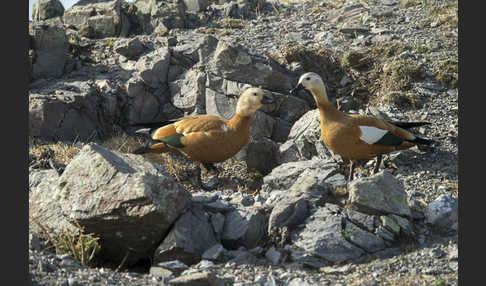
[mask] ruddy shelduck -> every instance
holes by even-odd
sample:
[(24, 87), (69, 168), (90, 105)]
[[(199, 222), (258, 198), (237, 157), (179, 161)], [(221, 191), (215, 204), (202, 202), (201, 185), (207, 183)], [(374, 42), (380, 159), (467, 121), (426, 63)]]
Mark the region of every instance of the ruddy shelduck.
[[(208, 170), (213, 170), (218, 171), (212, 163), (222, 162), (232, 157), (242, 149), (249, 142), (250, 123), (252, 115), (265, 104), (273, 103), (273, 99), (269, 96), (260, 88), (247, 88), (240, 96), (237, 103), (235, 115), (229, 120), (216, 115), (211, 115), (207, 114), (183, 117), (168, 125), (153, 127), (154, 123), (145, 124), (147, 128), (138, 130), (137, 133), (148, 133), (151, 138), (151, 145), (137, 149), (133, 152), (137, 154), (150, 153), (178, 152), (195, 162), (202, 164)], [(211, 189), (203, 184), (200, 175), (200, 168), (198, 164), (198, 181), (203, 189), (208, 190)], [(137, 126), (144, 126), (144, 124), (137, 124)]]
[(320, 113), (320, 120), (321, 136), (323, 141), (327, 148), (338, 154), (342, 157), (351, 160), (348, 181), (353, 180), (354, 162), (357, 160), (377, 158), (373, 173), (378, 171), (381, 161), (381, 155), (387, 153), (399, 150), (407, 149), (413, 146), (422, 144), (429, 145), (434, 141), (418, 137), (404, 129), (430, 124), (426, 122), (389, 122), (385, 120), (370, 116), (358, 114), (350, 114), (344, 113), (335, 108), (333, 104), (329, 101), (326, 89), (322, 79), (317, 73), (309, 72), (302, 75), (299, 79), (297, 86), (290, 91), (291, 94), (295, 94), (299, 90), (305, 89), (312, 94)]

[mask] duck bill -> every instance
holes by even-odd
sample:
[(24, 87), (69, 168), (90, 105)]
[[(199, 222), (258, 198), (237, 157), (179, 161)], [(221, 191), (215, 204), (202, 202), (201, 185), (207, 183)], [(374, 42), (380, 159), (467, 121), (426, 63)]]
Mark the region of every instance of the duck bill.
[(265, 94), (264, 95), (261, 101), (262, 104), (270, 104), (274, 102), (274, 99), (271, 97)]
[(304, 88), (304, 87), (300, 82), (298, 85), (289, 91), (291, 95), (296, 95), (299, 90), (303, 90)]

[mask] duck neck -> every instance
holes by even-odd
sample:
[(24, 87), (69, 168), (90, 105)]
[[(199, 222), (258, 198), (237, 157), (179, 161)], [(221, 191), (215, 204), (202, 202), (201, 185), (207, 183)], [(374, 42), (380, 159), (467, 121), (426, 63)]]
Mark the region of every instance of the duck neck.
[[(250, 126), (251, 116), (244, 116), (238, 113), (236, 113), (229, 121), (229, 127), (234, 130), (238, 132), (247, 132), (249, 133)], [(240, 131), (243, 130), (245, 131)]]
[(325, 90), (311, 90), (311, 92), (315, 100), (318, 109), (319, 109), (320, 113), (321, 121), (325, 124), (330, 120), (336, 119), (339, 115), (339, 111), (334, 106), (328, 99), (327, 94)]

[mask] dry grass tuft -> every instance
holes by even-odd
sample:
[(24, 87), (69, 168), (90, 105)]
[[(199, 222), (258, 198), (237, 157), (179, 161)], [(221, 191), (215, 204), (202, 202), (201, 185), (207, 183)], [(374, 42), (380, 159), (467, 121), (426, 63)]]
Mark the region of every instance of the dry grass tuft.
[(383, 65), (383, 70), (381, 82), (383, 83), (381, 88), (382, 92), (391, 91), (402, 91), (410, 89), (413, 82), (419, 80), (421, 76), (420, 67), (416, 62), (408, 59), (400, 59), (394, 60), (388, 62)]
[(229, 18), (224, 18), (218, 23), (220, 24), (222, 28), (231, 29), (241, 29), (247, 26), (248, 25), (247, 21), (239, 19)]
[(62, 142), (58, 142), (54, 143), (32, 138), (29, 138), (29, 152), (35, 159), (35, 160), (52, 158), (55, 162), (64, 164), (68, 164), (79, 152), (80, 148), (75, 146), (75, 144), (67, 144)]
[(54, 248), (57, 254), (70, 254), (78, 261), (85, 265), (91, 262), (95, 255), (100, 251), (101, 247), (98, 241), (100, 238), (91, 233), (91, 234), (84, 233), (84, 228), (80, 226), (78, 222), (75, 222), (76, 228), (80, 231), (76, 232), (65, 230), (57, 234), (51, 229), (36, 221), (37, 224), (50, 245), (50, 248)]
[(136, 149), (144, 145), (143, 138), (130, 136), (124, 133), (120, 134), (117, 134), (97, 143), (107, 149), (123, 153), (132, 153)]
[(438, 70), (434, 73), (436, 80), (446, 85), (451, 88), (455, 88), (457, 87), (458, 75), (458, 62), (457, 58), (450, 58), (440, 62)]

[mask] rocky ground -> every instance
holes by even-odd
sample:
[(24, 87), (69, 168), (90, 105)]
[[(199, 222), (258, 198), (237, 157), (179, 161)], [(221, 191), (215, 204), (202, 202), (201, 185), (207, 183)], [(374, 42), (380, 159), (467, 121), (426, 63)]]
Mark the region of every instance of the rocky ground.
[[(134, 1), (135, 5), (114, 1), (93, 8), (96, 15), (72, 8), (65, 11), (53, 1), (40, 1), (57, 8), (36, 8), (30, 28), (32, 42), (29, 56), (32, 66), (29, 93), (30, 134), (29, 155), (30, 166), (29, 193), (30, 227), (29, 272), (34, 285), (458, 285), (457, 215), (458, 177), (457, 1), (372, 0), (288, 1), (192, 1)], [(246, 86), (257, 85), (271, 92), (279, 103), (261, 111), (252, 122), (252, 142), (233, 159), (219, 164), (219, 183), (214, 193), (201, 192), (194, 182), (195, 165), (180, 156), (165, 155), (156, 157), (128, 155), (141, 141), (133, 136), (128, 124), (169, 119), (192, 113), (211, 113), (231, 117), (236, 97)], [(416, 132), (439, 143), (432, 148), (414, 148), (384, 156), (381, 175), (373, 177), (369, 193), (388, 202), (380, 206), (361, 197), (374, 162), (365, 162), (356, 170), (354, 183), (342, 190), (347, 165), (320, 142), (314, 102), (304, 93), (292, 98), (287, 91), (304, 71), (316, 71), (325, 79), (329, 95), (343, 111), (376, 114), (394, 120), (431, 122)], [(47, 241), (68, 229), (76, 233), (75, 220), (90, 232), (102, 237), (101, 254), (117, 262), (108, 262), (98, 257), (83, 265), (70, 254), (54, 254)], [(154, 196), (179, 207), (171, 209), (154, 200)], [(147, 194), (163, 182), (163, 192)], [(34, 218), (43, 224), (47, 232), (34, 223)], [(138, 250), (124, 258), (126, 249)], [(176, 3), (186, 3), (183, 13)], [(159, 221), (154, 228), (153, 216)], [(97, 197), (89, 192), (97, 189)]]

